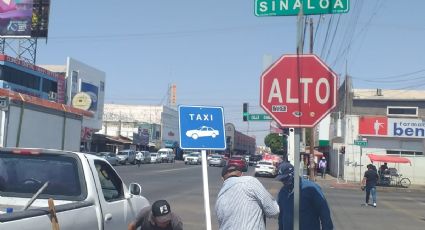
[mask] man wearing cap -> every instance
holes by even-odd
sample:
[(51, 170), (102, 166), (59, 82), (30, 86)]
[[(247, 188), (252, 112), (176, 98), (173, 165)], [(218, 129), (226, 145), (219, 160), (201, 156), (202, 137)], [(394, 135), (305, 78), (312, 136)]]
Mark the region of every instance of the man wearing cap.
[[(323, 193), (317, 184), (308, 180), (300, 179), (300, 203), (299, 224), (300, 230), (329, 230), (333, 229), (333, 225), (329, 207)], [(294, 168), (289, 162), (283, 162), (280, 167), (277, 178), (284, 184), (278, 195), (278, 202), (280, 210), (279, 221), (279, 230), (293, 229), (293, 219), (294, 215), (293, 211), (294, 205), (294, 196), (293, 192), (294, 184)]]
[(171, 211), (169, 203), (165, 199), (156, 201), (150, 206), (143, 208), (136, 217), (137, 218), (128, 225), (128, 230), (136, 230), (136, 228), (141, 227), (142, 230), (183, 230), (183, 224), (180, 218), (175, 214)]
[(324, 177), (325, 179), (326, 172), (327, 162), (325, 157), (323, 156), (319, 162), (319, 168), (323, 179)]
[(278, 205), (271, 195), (256, 178), (249, 176), (242, 176), (242, 169), (236, 165), (226, 165), (222, 171), (222, 178), (224, 182), (222, 187), (218, 195), (215, 209), (219, 224), (219, 230), (226, 230), (251, 229), (260, 230), (265, 230), (265, 218), (277, 218), (279, 211)]

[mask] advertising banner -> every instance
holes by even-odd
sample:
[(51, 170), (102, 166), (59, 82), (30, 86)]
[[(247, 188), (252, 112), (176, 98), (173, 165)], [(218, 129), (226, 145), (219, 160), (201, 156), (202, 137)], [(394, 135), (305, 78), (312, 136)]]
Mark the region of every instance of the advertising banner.
[(425, 138), (425, 121), (420, 119), (400, 118), (391, 118), (380, 116), (370, 116), (366, 117), (360, 117), (359, 122), (359, 134), (365, 136), (376, 136), (393, 137), (416, 138)]
[(49, 16), (50, 0), (0, 0), (0, 36), (9, 37), (47, 37), (48, 29), (48, 20)]
[(91, 104), (88, 110), (94, 112), (98, 111), (97, 110), (98, 102), (98, 87), (92, 84), (84, 82), (82, 82), (81, 85), (81, 92), (87, 93), (91, 98)]

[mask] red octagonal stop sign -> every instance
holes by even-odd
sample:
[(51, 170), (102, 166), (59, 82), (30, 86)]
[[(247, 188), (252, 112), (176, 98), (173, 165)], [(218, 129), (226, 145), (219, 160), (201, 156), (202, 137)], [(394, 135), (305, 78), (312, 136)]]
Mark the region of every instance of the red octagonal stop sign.
[(336, 98), (337, 78), (335, 73), (322, 62), (317, 56), (310, 54), (303, 55), (284, 55), (261, 75), (260, 90), (260, 103), (262, 108), (275, 120), (283, 127), (313, 127), (333, 109), (336, 105)]

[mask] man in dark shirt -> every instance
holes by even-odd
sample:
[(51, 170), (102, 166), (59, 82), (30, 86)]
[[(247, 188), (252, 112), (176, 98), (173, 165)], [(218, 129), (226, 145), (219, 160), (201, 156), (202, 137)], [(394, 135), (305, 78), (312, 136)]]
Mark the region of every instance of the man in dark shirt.
[(171, 211), (170, 206), (166, 200), (157, 200), (150, 206), (143, 208), (136, 217), (137, 218), (128, 225), (128, 230), (136, 230), (136, 228), (141, 227), (142, 230), (183, 230), (183, 225), (181, 219), (175, 214)]
[[(319, 186), (315, 183), (304, 179), (300, 179), (300, 195), (299, 230), (330, 230), (334, 229), (330, 210), (324, 195)], [(289, 162), (285, 162), (280, 165), (277, 179), (283, 183), (283, 186), (278, 195), (278, 202), (280, 210), (279, 219), (279, 230), (293, 229), (294, 207), (294, 194), (293, 190), (294, 184), (294, 168)]]
[(365, 189), (366, 191), (366, 201), (365, 206), (368, 206), (369, 204), (369, 200), (370, 194), (372, 194), (373, 206), (374, 207), (376, 207), (376, 185), (378, 181), (378, 175), (376, 171), (374, 169), (373, 165), (370, 164), (367, 166), (368, 170), (364, 173), (364, 177), (362, 181), (362, 190)]

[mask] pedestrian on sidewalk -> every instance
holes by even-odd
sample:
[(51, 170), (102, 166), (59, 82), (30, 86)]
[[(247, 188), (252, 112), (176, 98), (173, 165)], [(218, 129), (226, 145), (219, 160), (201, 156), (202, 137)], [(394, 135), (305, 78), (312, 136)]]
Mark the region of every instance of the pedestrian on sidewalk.
[(266, 218), (277, 218), (279, 214), (279, 208), (277, 203), (273, 198), (273, 197), (264, 187), (259, 180), (251, 176), (242, 176), (242, 168), (236, 165), (227, 165), (223, 168), (222, 173), (223, 185), (218, 195), (215, 209), (219, 224), (219, 230), (243, 230), (247, 229), (264, 230), (266, 229)]
[(375, 169), (374, 171), (374, 167), (372, 164), (368, 164), (370, 165), (367, 165), (368, 170), (364, 173), (364, 177), (362, 181), (362, 185), (361, 189), (366, 191), (366, 197), (365, 202), (366, 200), (365, 206), (368, 206), (369, 204), (369, 198), (371, 193), (372, 195), (373, 207), (375, 207), (377, 206), (376, 201), (376, 186), (379, 176)]
[(322, 178), (325, 178), (326, 173), (327, 163), (326, 158), (323, 156), (321, 160), (319, 162), (319, 168), (322, 175)]
[[(300, 178), (300, 203), (299, 224), (300, 230), (333, 230), (333, 223), (331, 217), (330, 210), (325, 197), (319, 186), (315, 182)], [(294, 207), (294, 194), (293, 190), (294, 186), (294, 168), (290, 163), (286, 162), (281, 164), (278, 174), (277, 179), (283, 183), (283, 186), (278, 195), (278, 202), (280, 211), (279, 220), (279, 230), (293, 229)]]
[(135, 230), (139, 227), (143, 230), (158, 230), (162, 229), (167, 230), (183, 230), (183, 224), (179, 216), (172, 212), (169, 203), (165, 200), (157, 200), (150, 206), (143, 208), (136, 217), (134, 221), (131, 222), (128, 226), (128, 230)]

